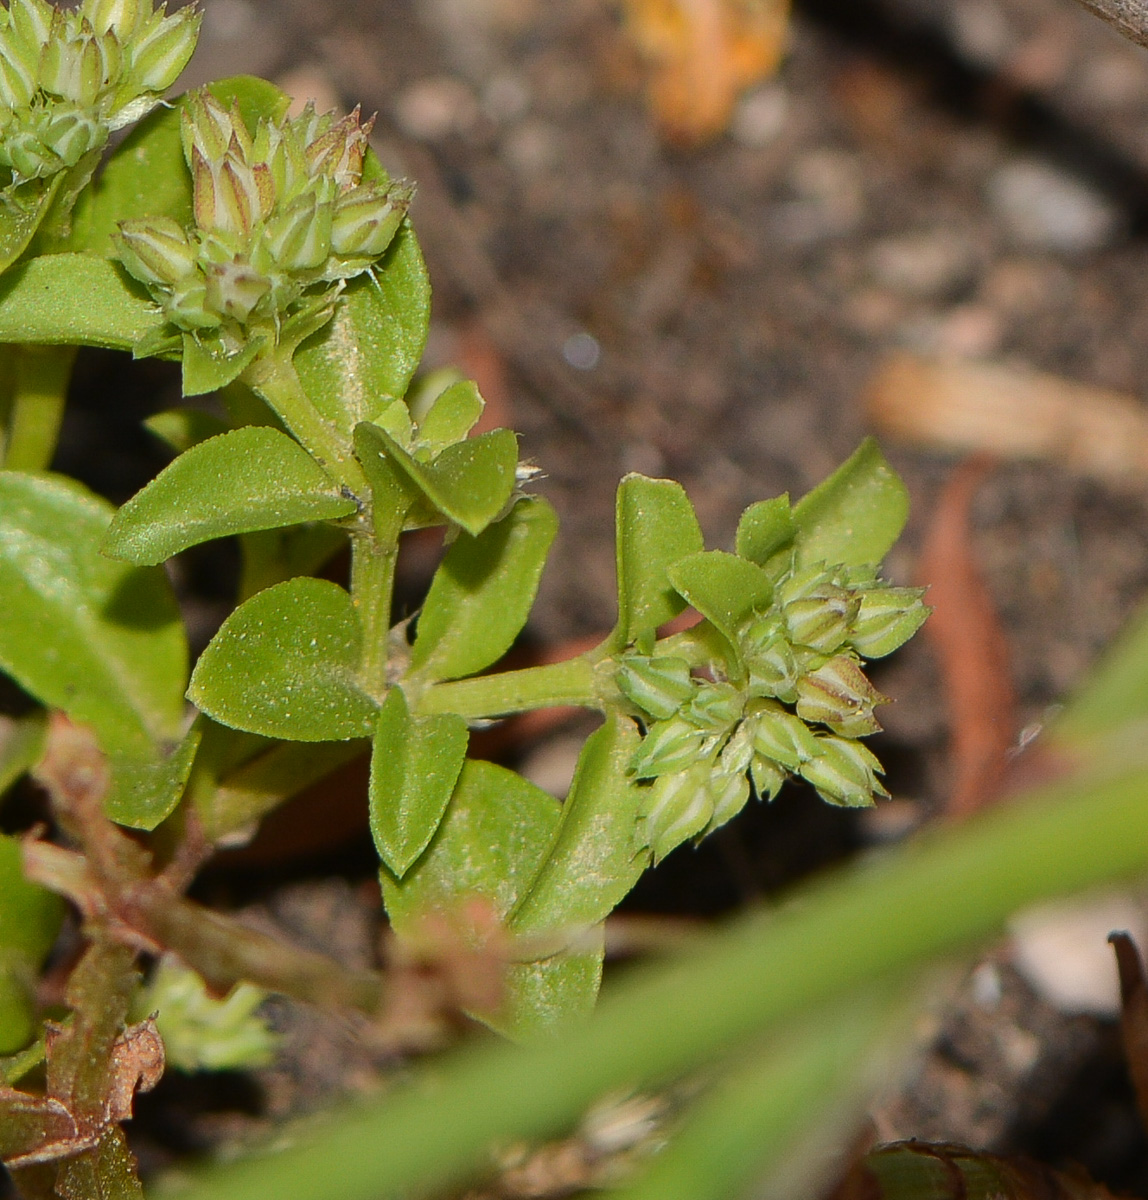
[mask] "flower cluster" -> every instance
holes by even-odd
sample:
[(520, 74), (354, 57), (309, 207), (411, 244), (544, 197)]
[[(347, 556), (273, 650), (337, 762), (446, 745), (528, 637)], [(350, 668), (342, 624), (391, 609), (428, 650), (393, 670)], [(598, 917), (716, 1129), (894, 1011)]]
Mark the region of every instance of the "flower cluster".
[(922, 589), (893, 587), (877, 579), (874, 572), (820, 564), (787, 574), (778, 584), (769, 610), (750, 619), (739, 632), (734, 660), (706, 663), (705, 678), (696, 674), (685, 657), (629, 653), (620, 663), (615, 680), (648, 729), (631, 764), (637, 778), (651, 781), (637, 836), (658, 860), (687, 838), (704, 836), (738, 813), (754, 790), (761, 799), (773, 799), (788, 775), (803, 777), (829, 804), (866, 807), (885, 792), (877, 777), (882, 767), (858, 739), (881, 729), (873, 709), (885, 700), (865, 676), (861, 659), (883, 657), (909, 639), (928, 616)]
[(205, 89), (188, 96), (182, 114), (183, 151), (192, 176), (194, 227), (188, 230), (169, 217), (151, 217), (122, 222), (116, 239), (118, 255), (126, 269), (152, 291), (172, 326), (225, 355), (239, 351), (255, 332), (276, 340), (286, 319), (327, 303), (333, 287), (370, 269), (391, 243), (406, 212), (413, 191), (407, 184), (364, 180), (363, 166), (371, 122), (361, 123), (358, 110), (338, 121), (309, 107), (299, 117), (278, 122), (263, 120), (252, 135), (235, 105), (228, 110)]
[(197, 40), (202, 15), (190, 6), (168, 16), (163, 5), (155, 11), (152, 0), (85, 0), (74, 10), (57, 9), (44, 0), (10, 0), (7, 9), (0, 8), (0, 164), (9, 170), (11, 184), (50, 177), (78, 165), (85, 155), (102, 148), (110, 132), (137, 120), (149, 112), (187, 64)]

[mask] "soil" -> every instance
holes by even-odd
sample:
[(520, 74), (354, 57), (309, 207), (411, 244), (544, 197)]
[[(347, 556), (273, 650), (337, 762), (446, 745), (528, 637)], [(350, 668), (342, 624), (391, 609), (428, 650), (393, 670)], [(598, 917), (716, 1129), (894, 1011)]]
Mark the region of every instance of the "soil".
[[(668, 147), (642, 98), (643, 67), (608, 0), (350, 0), (335, 7), (294, 0), (210, 0), (193, 82), (243, 70), (378, 115), (373, 141), (387, 169), (418, 181), (413, 217), (436, 289), (429, 362), (462, 363), (546, 474), (540, 486), (563, 521), (528, 635), (546, 645), (607, 629), (613, 621), (613, 490), (626, 470), (675, 477), (689, 490), (710, 547), (730, 547), (739, 512), (757, 498), (807, 491), (848, 455), (868, 429), (859, 396), (892, 349), (1002, 360), (1142, 396), (1148, 370), (1148, 57), (1067, 0), (797, 0), (783, 69), (741, 100), (728, 133), (696, 150)], [(943, 1004), (908, 1083), (875, 1113), (880, 1136), (925, 1137), (1082, 1163), (1101, 1180), (1148, 1196), (1148, 1164), (1111, 1021), (1065, 1012), (1035, 992), (1000, 945)], [(974, 544), (1004, 627), (1021, 728), (1039, 725), (1125, 622), (1148, 584), (1148, 486), (1097, 483), (1051, 463), (1001, 463), (979, 493), (973, 513)], [(944, 686), (921, 638), (876, 671), (875, 683), (894, 698), (875, 744), (896, 801), (883, 819), (832, 810), (798, 789), (748, 813), (698, 851), (681, 850), (639, 884), (628, 910), (703, 918), (735, 910), (867, 845), (897, 835), (941, 808), (951, 774)], [(369, 1086), (348, 1029), (312, 1022), (285, 1004), (274, 1014), (293, 1048), (283, 1067), (217, 1084), (171, 1076), (142, 1106), (133, 1136), (146, 1168), (161, 1168), (351, 1089)], [(353, 842), (322, 855), (216, 871), (199, 888), (218, 902), (255, 905), (262, 919), (329, 946), (337, 929), (349, 960), (370, 958), (378, 939), (369, 853)], [(58, 465), (121, 502), (165, 461), (137, 422), (177, 398), (163, 366), (83, 355)], [(891, 578), (908, 583), (952, 456), (889, 442), (884, 447), (912, 493), (910, 526), (886, 565)], [(225, 551), (191, 557), (179, 568), (194, 640), (201, 646), (227, 609), (233, 569)], [(536, 776), (559, 780), (569, 767), (570, 732), (514, 750)], [(416, 553), (402, 583), (412, 604), (434, 561)], [(987, 962), (996, 973), (996, 991), (977, 990)], [(300, 932), (299, 911), (329, 925)]]

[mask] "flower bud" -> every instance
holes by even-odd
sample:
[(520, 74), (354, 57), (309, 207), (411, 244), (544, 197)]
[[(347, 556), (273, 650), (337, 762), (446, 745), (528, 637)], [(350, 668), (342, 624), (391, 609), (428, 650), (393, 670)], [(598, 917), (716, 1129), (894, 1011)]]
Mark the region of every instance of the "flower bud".
[(775, 601), (783, 607), (813, 594), (823, 587), (837, 585), (835, 574), (822, 563), (817, 563), (794, 572), (779, 582), (775, 591)]
[(96, 33), (102, 36), (110, 31), (114, 32), (121, 41), (126, 41), (134, 32), (141, 16), (140, 0), (85, 0), (80, 11), (87, 17)]
[(52, 117), (44, 130), (42, 137), (45, 145), (58, 155), (65, 167), (72, 167), (89, 151), (103, 145), (107, 138), (107, 129), (102, 123), (78, 110), (65, 110)]
[(697, 688), (689, 705), (688, 720), (707, 730), (724, 729), (741, 717), (745, 701), (740, 690), (727, 683), (703, 683)]
[(319, 205), (313, 195), (306, 194), (299, 197), (269, 222), (266, 232), (268, 249), (279, 268), (289, 272), (303, 272), (316, 270), (326, 263), (331, 249), (331, 230), (332, 214), (330, 205)]
[(225, 156), (235, 130), (235, 121), (239, 120), (237, 112), (230, 112), (219, 103), (205, 87), (191, 92), (184, 98), (180, 121), (182, 142), (186, 161), (194, 173), (195, 150), (208, 162), (218, 162)]
[(39, 137), (33, 133), (18, 131), (7, 135), (0, 149), (0, 157), (10, 165), (17, 180), (49, 177), (62, 169), (63, 163), (55, 153), (45, 146)]
[(143, 283), (170, 287), (194, 272), (196, 264), (195, 250), (191, 245), (183, 228), (172, 218), (157, 217), (134, 219), (121, 222), (117, 233), (113, 236), (119, 259), (130, 274)]
[(382, 255), (393, 239), (408, 209), (413, 193), (413, 187), (405, 184), (396, 184), (384, 193), (372, 188), (362, 187), (346, 193), (336, 201), (332, 230), (332, 248), (337, 255), (344, 257), (376, 258)]
[(26, 108), (30, 103), (36, 88), (35, 64), (30, 68), (10, 42), (0, 38), (0, 103), (11, 109)]
[(753, 739), (755, 726), (754, 721), (741, 721), (719, 754), (718, 768), (721, 773), (728, 775), (744, 774), (748, 768), (754, 754)]
[(692, 768), (663, 776), (651, 785), (641, 807), (638, 827), (642, 832), (645, 844), (651, 848), (655, 863), (659, 862), (683, 841), (701, 832), (707, 825), (713, 813), (713, 801), (709, 786), (709, 768), (707, 764), (698, 764)]
[(150, 19), (128, 45), (129, 63), (127, 70), (132, 83), (142, 91), (160, 93), (170, 87), (187, 64), (196, 46), (203, 14), (192, 6), (187, 6), (168, 16), (162, 6)]
[(269, 280), (246, 264), (234, 262), (219, 264), (209, 264), (205, 270), (206, 300), (207, 308), (241, 323), (246, 322), (254, 310), (269, 292), (271, 285)]
[(326, 175), (335, 181), (341, 192), (360, 184), (363, 160), (374, 121), (373, 117), (364, 125), (360, 124), (360, 110), (357, 106), (350, 114), (307, 139), (305, 154), (309, 170), (312, 175)]
[(797, 684), (797, 714), (806, 721), (822, 723), (844, 737), (860, 737), (877, 731), (881, 728), (872, 711), (874, 706), (887, 700), (871, 684), (855, 660), (844, 655), (838, 655), (802, 677)]
[(759, 702), (760, 706), (752, 717), (747, 718), (747, 722), (752, 722), (753, 745), (756, 752), (792, 771), (796, 770), (805, 762), (814, 757), (820, 752), (814, 735), (802, 720), (775, 702), (766, 700)]
[(630, 768), (638, 778), (650, 778), (674, 772), (694, 762), (700, 753), (705, 740), (704, 732), (681, 718), (676, 717), (653, 724), (634, 753)]
[(742, 651), (748, 672), (748, 692), (750, 696), (777, 697), (789, 702), (795, 699), (794, 689), (800, 670), (797, 658), (779, 617), (775, 616), (759, 626), (750, 628), (742, 641)]
[(705, 831), (708, 834), (726, 823), (735, 816), (745, 807), (750, 795), (750, 783), (744, 772), (733, 775), (719, 773), (711, 777), (709, 790), (712, 804), (712, 812)]
[(755, 753), (750, 765), (749, 772), (754, 791), (760, 800), (769, 802), (774, 799), (787, 778), (786, 772), (773, 760), (760, 754)]
[(832, 804), (849, 807), (868, 807), (874, 804), (874, 797), (889, 795), (876, 777), (881, 770), (879, 760), (860, 743), (850, 739), (824, 735), (816, 738), (821, 751), (819, 756), (802, 765), (800, 775), (814, 786), (823, 799)]
[(791, 641), (825, 653), (835, 651), (846, 639), (860, 606), (860, 600), (845, 590), (829, 585), (822, 585), (810, 593), (784, 606), (784, 617)]
[(175, 285), (164, 306), (167, 317), (177, 327), (189, 331), (217, 329), (222, 323), (221, 314), (208, 308), (206, 282), (201, 276), (188, 276)]
[(58, 10), (43, 0), (8, 0), (8, 27), (6, 40), (13, 50), (22, 60), (29, 71), (34, 74), (39, 60), (41, 50), (51, 39), (54, 21), (59, 20)]
[(925, 621), (931, 611), (923, 602), (924, 588), (879, 587), (862, 592), (859, 612), (854, 621), (849, 640), (854, 649), (867, 658), (880, 658), (890, 653), (912, 637)]
[(621, 661), (615, 675), (615, 680), (620, 690), (639, 710), (658, 720), (665, 720), (673, 717), (692, 694), (696, 685), (691, 677), (689, 664), (683, 659), (668, 656), (650, 657), (639, 655), (628, 655)]

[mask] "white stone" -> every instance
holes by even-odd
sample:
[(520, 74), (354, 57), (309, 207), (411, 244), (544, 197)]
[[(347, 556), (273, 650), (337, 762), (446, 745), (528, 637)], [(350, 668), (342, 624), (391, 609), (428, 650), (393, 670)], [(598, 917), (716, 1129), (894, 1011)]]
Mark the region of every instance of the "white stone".
[(1033, 159), (1018, 159), (1001, 166), (989, 179), (987, 192), (990, 205), (1012, 239), (1025, 246), (1068, 253), (1083, 253), (1100, 249), (1111, 242), (1118, 233), (1121, 222), (1119, 211), (1107, 198), (1081, 180), (1045, 162)]

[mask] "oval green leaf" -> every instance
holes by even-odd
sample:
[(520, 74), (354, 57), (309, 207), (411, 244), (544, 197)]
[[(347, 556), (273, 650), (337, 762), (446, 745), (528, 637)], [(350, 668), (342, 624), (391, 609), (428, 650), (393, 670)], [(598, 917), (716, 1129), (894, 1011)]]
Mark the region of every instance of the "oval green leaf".
[(796, 558), (798, 567), (820, 562), (860, 566), (879, 563), (898, 538), (907, 518), (909, 503), (906, 487), (885, 460), (875, 440), (868, 437), (848, 460), (828, 478), (802, 498), (792, 512), (797, 529)]
[(294, 440), (270, 427), (246, 427), (215, 436), (186, 450), (119, 510), (109, 529), (103, 550), (114, 557), (142, 564), (157, 564), (188, 547), (219, 537), (349, 516), (358, 506)]
[(738, 556), (764, 567), (774, 555), (790, 546), (798, 531), (793, 517), (789, 498), (786, 494), (775, 498), (758, 502), (747, 508), (740, 518), (736, 535), (735, 548)]
[(524, 626), (532, 606), (546, 557), (557, 529), (557, 516), (547, 501), (533, 496), (519, 500), (509, 515), (476, 537), (461, 533), (446, 554), (432, 581), (411, 652), (411, 669), (427, 679), (440, 680), (460, 678), (481, 671), (502, 657)]
[(200, 657), (187, 696), (207, 715), (223, 725), (268, 737), (297, 741), (337, 741), (371, 735), (377, 705), (359, 686), (356, 675), (360, 659), (361, 629), (350, 596), (339, 585), (319, 579), (296, 578), (259, 592), (232, 613)]
[(170, 585), (162, 569), (134, 567), (108, 559), (99, 551), (114, 509), (77, 483), (54, 475), (1, 472), (0, 477), (0, 606), (6, 617), (0, 625), (0, 666), (45, 705), (58, 708), (95, 729), (105, 751), (146, 757), (154, 753), (154, 743), (179, 737), (187, 666), (186, 640)]
[(619, 648), (630, 644), (645, 631), (651, 630), (678, 615), (687, 605), (668, 580), (667, 569), (683, 557), (704, 549), (702, 533), (688, 496), (677, 482), (629, 474), (620, 483), (616, 499), (616, 553), (619, 619), (611, 642)]
[(68, 253), (38, 256), (12, 269), (0, 281), (0, 342), (87, 345), (126, 350), (163, 327), (163, 317), (141, 286), (133, 283), (114, 263), (93, 255)]
[(722, 551), (710, 551), (688, 556), (670, 568), (669, 575), (676, 589), (735, 646), (739, 627), (753, 612), (763, 610), (772, 600), (773, 588), (770, 578), (762, 568), (747, 560)]
[(350, 283), (338, 303), (334, 318), (301, 346), (293, 360), (305, 389), (322, 415), (349, 439), (359, 422), (373, 422), (390, 401), (403, 397), (421, 360), (429, 326), (430, 285), (422, 255), (410, 225), (406, 221), (373, 273), (364, 274)]
[(112, 820), (135, 829), (152, 831), (174, 811), (183, 795), (202, 737), (202, 729), (193, 727), (169, 755), (146, 759), (115, 757), (111, 758), (111, 786), (104, 803), (104, 812)]
[(465, 760), (468, 738), (467, 724), (459, 715), (411, 716), (401, 688), (392, 687), (379, 711), (372, 752), (369, 798), (371, 832), (380, 857), (395, 877), (401, 879), (425, 850), (442, 818)]

